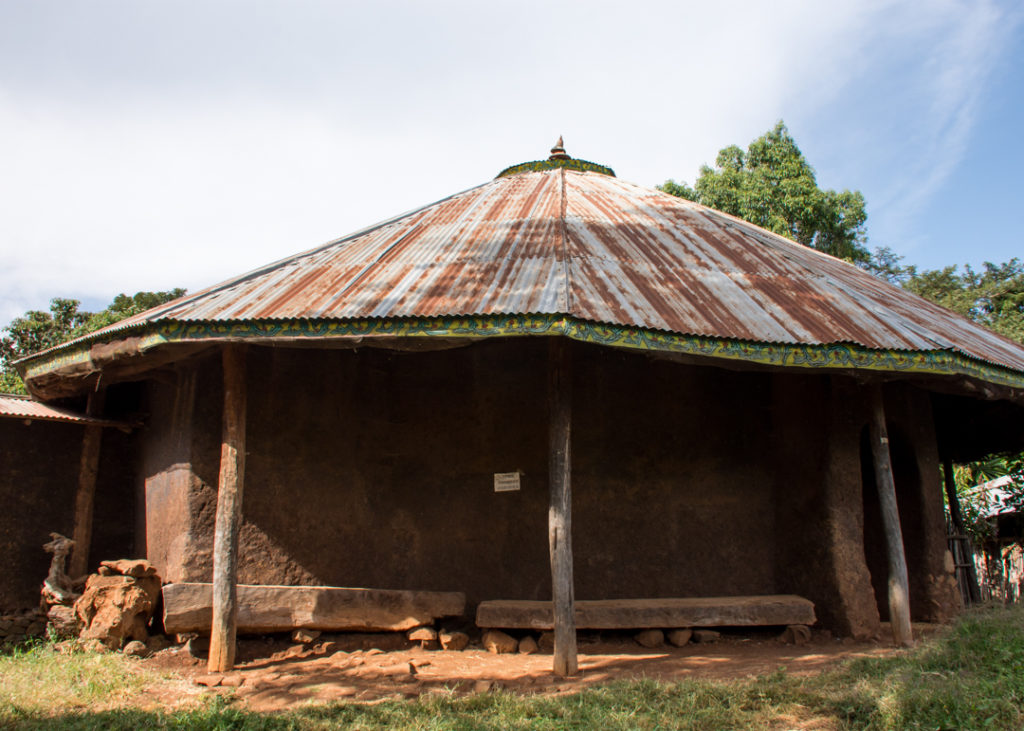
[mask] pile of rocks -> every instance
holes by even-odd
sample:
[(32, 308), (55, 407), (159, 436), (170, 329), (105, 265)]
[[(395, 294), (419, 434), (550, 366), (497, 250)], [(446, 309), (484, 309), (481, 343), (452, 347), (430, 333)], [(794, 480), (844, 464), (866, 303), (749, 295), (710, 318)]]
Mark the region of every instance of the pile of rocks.
[(40, 609), (30, 609), (22, 611), (0, 614), (0, 644), (7, 643), (17, 643), (24, 642), (28, 638), (41, 636), (45, 633), (47, 622), (46, 614)]
[(149, 638), (147, 628), (160, 596), (161, 582), (156, 570), (147, 560), (122, 559), (113, 561), (102, 561), (98, 573), (90, 576), (85, 585), (84, 593), (76, 602), (74, 608), (75, 614), (82, 627), (79, 636), (83, 641), (97, 641), (109, 649), (120, 649), (125, 643), (134, 641), (145, 643)]

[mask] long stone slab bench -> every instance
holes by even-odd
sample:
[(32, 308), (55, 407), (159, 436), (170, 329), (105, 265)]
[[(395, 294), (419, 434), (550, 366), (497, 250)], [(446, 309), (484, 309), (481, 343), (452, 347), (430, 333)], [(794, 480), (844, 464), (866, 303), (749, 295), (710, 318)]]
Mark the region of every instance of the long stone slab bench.
[[(238, 612), (237, 621), (238, 632), (252, 634), (290, 631), (296, 629), (311, 629), (325, 631), (404, 631), (418, 626), (431, 624), (442, 617), (463, 615), (466, 599), (464, 593), (331, 587), (237, 585)], [(212, 583), (173, 583), (163, 587), (165, 631), (169, 633), (209, 632), (212, 624)]]
[[(795, 595), (765, 595), (757, 596), (592, 600), (576, 600), (575, 605), (575, 620), (577, 629), (623, 629), (737, 626), (811, 625), (816, 621), (813, 602)], [(475, 623), (482, 628), (499, 628), (553, 630), (553, 614), (551, 601), (514, 600), (490, 600), (479, 603)]]

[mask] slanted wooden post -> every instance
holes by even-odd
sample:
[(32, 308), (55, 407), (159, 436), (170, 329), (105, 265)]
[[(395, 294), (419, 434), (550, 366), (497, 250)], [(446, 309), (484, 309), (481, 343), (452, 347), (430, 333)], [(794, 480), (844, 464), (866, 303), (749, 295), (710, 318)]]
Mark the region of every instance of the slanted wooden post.
[[(90, 424), (85, 427), (83, 439), (75, 506), (72, 538), (74, 543), (69, 563), (68, 574), (72, 580), (76, 580), (88, 573), (89, 568), (88, 563), (93, 524), (94, 504), (103, 427), (95, 424)], [(88, 397), (86, 413), (89, 417), (99, 417), (102, 413), (106, 390), (93, 390)]]
[(563, 337), (554, 336), (549, 343), (549, 375), (548, 392), (549, 414), (549, 482), (550, 496), (549, 519), (549, 543), (552, 583), (554, 634), (554, 649), (553, 672), (560, 676), (575, 675), (578, 669), (575, 617), (571, 533), (571, 366), (569, 344)]
[[(955, 534), (954, 540), (959, 546), (963, 555), (958, 558), (953, 556), (966, 570), (966, 586), (969, 605), (981, 602), (980, 590), (975, 569), (973, 547), (967, 535), (955, 483), (955, 478), (952, 461), (946, 457), (943, 461), (945, 491), (949, 507), (951, 521)], [(957, 575), (959, 579), (960, 566), (957, 566)]]
[(226, 345), (222, 353), (223, 373), (223, 420), (221, 454), (213, 555), (213, 588), (212, 621), (208, 669), (212, 672), (225, 672), (233, 667), (235, 658), (237, 619), (237, 570), (238, 538), (241, 519), (245, 461), (245, 427), (246, 419), (245, 354), (244, 345)]
[(890, 620), (895, 644), (909, 647), (913, 642), (909, 602), (909, 582), (893, 476), (882, 393), (880, 386), (873, 384), (870, 388), (871, 414), (869, 430), (876, 485), (879, 497), (887, 551), (889, 575), (888, 584), (888, 599)]

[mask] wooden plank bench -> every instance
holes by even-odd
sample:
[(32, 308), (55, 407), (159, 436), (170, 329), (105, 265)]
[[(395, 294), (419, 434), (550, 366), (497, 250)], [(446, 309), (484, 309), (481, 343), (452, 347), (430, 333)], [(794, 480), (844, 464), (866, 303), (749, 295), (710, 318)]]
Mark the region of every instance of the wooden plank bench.
[[(432, 624), (441, 617), (463, 615), (466, 599), (464, 593), (331, 587), (241, 585), (237, 587), (237, 632), (253, 634), (290, 631), (294, 629), (310, 629), (326, 631), (403, 631), (419, 626)], [(165, 631), (169, 633), (210, 632), (212, 620), (212, 585), (208, 583), (173, 583), (163, 587)]]
[[(731, 626), (811, 625), (816, 621), (813, 602), (795, 595), (636, 599), (576, 600), (575, 605), (576, 629), (611, 629), (672, 628)], [(553, 628), (552, 605), (551, 601), (513, 600), (488, 600), (477, 605), (476, 624), (482, 628), (500, 628), (549, 630)]]

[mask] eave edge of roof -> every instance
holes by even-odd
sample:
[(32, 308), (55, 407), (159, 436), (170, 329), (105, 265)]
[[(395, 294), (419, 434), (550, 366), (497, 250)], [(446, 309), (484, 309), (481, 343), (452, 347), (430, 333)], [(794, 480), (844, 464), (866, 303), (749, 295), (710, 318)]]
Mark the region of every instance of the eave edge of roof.
[[(220, 322), (162, 320), (104, 334), (138, 337), (138, 353), (157, 347), (180, 343), (239, 341), (305, 341), (321, 339), (403, 338), (434, 337), (478, 339), (500, 337), (564, 335), (578, 341), (639, 351), (669, 353), (787, 368), (866, 371), (945, 376), (965, 376), (1001, 386), (1024, 390), (1024, 373), (951, 350), (910, 351), (873, 349), (853, 343), (804, 344), (745, 341), (714, 336), (688, 335), (629, 326), (602, 324), (562, 314), (500, 314), (483, 315), (322, 320), (309, 319), (224, 321)], [(78, 341), (71, 348), (50, 350), (18, 361), (18, 370), (26, 381), (59, 371), (63, 367), (91, 362), (90, 351), (96, 340)]]

